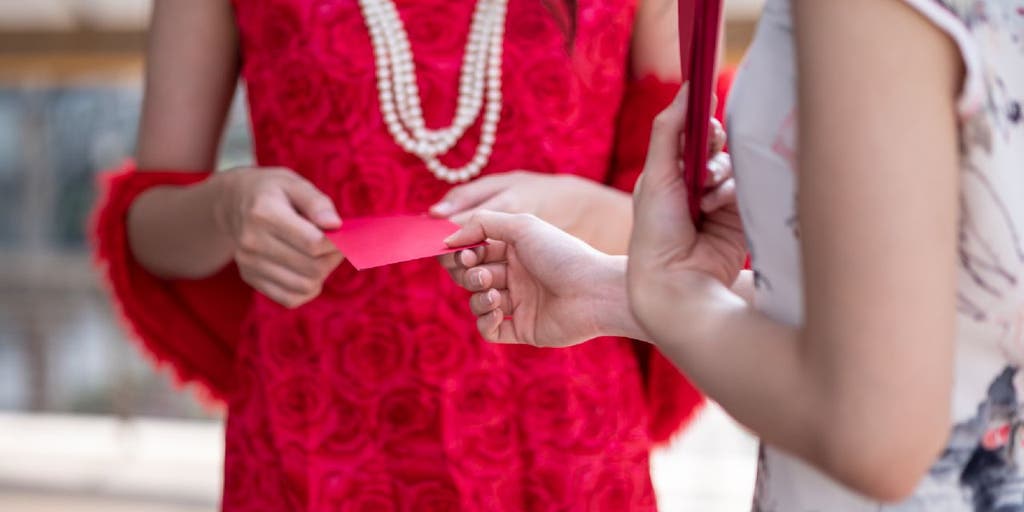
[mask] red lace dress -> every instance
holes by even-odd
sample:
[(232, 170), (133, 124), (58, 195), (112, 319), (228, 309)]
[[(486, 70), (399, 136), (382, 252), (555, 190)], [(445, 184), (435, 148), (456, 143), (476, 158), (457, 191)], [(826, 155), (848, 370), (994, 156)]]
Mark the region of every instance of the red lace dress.
[[(359, 272), (344, 264), (328, 279), (322, 296), (298, 310), (286, 310), (241, 285), (234, 267), (203, 281), (165, 281), (154, 278), (133, 261), (125, 239), (124, 215), (137, 193), (156, 184), (187, 184), (204, 178), (199, 174), (128, 171), (109, 177), (96, 223), (97, 253), (130, 326), (156, 358), (228, 405), (224, 511), (622, 511), (655, 509), (647, 456), (653, 442), (667, 438), (701, 401), (698, 393), (663, 359), (645, 345), (622, 339), (602, 339), (562, 351), (488, 344), (478, 337), (465, 292), (457, 288), (433, 259)], [(356, 0), (237, 0), (235, 4), (258, 165), (291, 167), (331, 196), (344, 216), (424, 211), (449, 189), (393, 142), (379, 114), (372, 49)], [(651, 118), (671, 97), (677, 86), (646, 80), (627, 91), (626, 67), (635, 5), (631, 0), (581, 0), (575, 43), (568, 47), (562, 28), (539, 0), (509, 1), (504, 66), (504, 106), (493, 156), (484, 173), (526, 170), (575, 174), (630, 189), (642, 162)], [(428, 126), (447, 125), (453, 116), (458, 74), (474, 2), (469, 0), (396, 0), (409, 34)], [(479, 126), (444, 160), (457, 165), (471, 156)]]

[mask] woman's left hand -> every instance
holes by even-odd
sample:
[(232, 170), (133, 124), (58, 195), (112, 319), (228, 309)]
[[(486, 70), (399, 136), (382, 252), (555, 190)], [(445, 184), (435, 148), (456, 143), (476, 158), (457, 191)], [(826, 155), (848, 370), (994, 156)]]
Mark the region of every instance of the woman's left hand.
[[(628, 280), (631, 306), (642, 324), (648, 310), (693, 294), (692, 290), (682, 289), (695, 280), (687, 277), (710, 276), (728, 286), (732, 285), (743, 266), (747, 254), (742, 224), (735, 198), (735, 183), (732, 179), (721, 181), (715, 189), (706, 191), (702, 201), (703, 221), (698, 228), (691, 219), (686, 201), (687, 191), (680, 164), (683, 147), (683, 132), (686, 109), (686, 88), (684, 88), (669, 107), (655, 119), (645, 167), (635, 191), (634, 212), (634, 225), (629, 248)], [(708, 165), (712, 183), (719, 182), (715, 175), (731, 176), (731, 162), (725, 153), (714, 154)]]
[[(608, 252), (623, 253), (628, 235), (631, 197), (626, 193), (578, 176), (566, 174), (546, 174), (528, 171), (517, 171), (488, 176), (454, 187), (443, 199), (429, 209), (432, 216), (447, 217), (457, 224), (465, 225), (475, 212), (486, 210), (517, 214), (531, 214), (580, 238), (599, 249)], [(618, 236), (609, 232), (609, 226), (622, 227)]]

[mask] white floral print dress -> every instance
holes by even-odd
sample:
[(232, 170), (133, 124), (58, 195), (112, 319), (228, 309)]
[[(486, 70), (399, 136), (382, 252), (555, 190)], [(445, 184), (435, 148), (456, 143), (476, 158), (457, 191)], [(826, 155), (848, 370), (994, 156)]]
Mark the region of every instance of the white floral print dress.
[[(754, 509), (762, 512), (942, 511), (1024, 512), (1024, 375), (1018, 370), (1024, 357), (1024, 72), (1024, 0), (892, 0), (905, 2), (950, 36), (958, 45), (967, 71), (958, 104), (961, 142), (961, 209), (959, 217), (958, 322), (952, 423), (948, 447), (912, 496), (903, 503), (883, 505), (853, 493), (806, 464), (770, 446), (762, 447)], [(797, 193), (794, 169), (797, 141), (794, 50), (790, 0), (768, 0), (755, 40), (733, 88), (729, 116), (730, 144), (738, 182), (740, 203), (753, 258), (757, 286), (756, 307), (777, 320), (795, 325), (803, 323), (803, 302), (795, 200)]]

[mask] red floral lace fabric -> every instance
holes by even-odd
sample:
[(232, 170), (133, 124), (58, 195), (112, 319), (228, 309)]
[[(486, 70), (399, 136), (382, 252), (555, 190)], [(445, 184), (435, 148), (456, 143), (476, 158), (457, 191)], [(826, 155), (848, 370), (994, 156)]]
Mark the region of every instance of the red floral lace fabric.
[[(345, 265), (329, 279), (322, 298), (293, 312), (257, 298), (239, 347), (236, 391), (230, 401), (224, 510), (316, 510), (449, 511), (652, 510), (655, 505), (648, 469), (649, 440), (644, 387), (631, 341), (604, 339), (568, 350), (544, 350), (481, 343), (466, 308), (467, 298), (432, 260), (358, 272)], [(243, 43), (243, 72), (248, 89), (259, 164), (294, 168), (335, 199), (342, 216), (424, 211), (449, 189), (392, 141), (379, 112), (372, 47), (356, 0), (241, 0), (234, 2)], [(493, 156), (485, 174), (517, 170), (571, 173), (606, 182), (625, 77), (634, 4), (623, 0), (581, 1), (576, 40), (569, 48), (560, 25), (540, 1), (511, 0), (508, 7), (503, 81), (504, 105)], [(396, 5), (409, 34), (428, 127), (448, 125), (454, 113), (459, 70), (475, 1), (397, 0)], [(479, 125), (443, 160), (457, 166), (472, 157)]]
[[(650, 347), (622, 339), (599, 339), (571, 349), (551, 350), (488, 344), (477, 336), (465, 292), (457, 288), (433, 259), (359, 272), (344, 264), (328, 279), (322, 296), (302, 308), (288, 311), (257, 294), (250, 303), (231, 268), (215, 282), (167, 283), (149, 276), (133, 262), (124, 242), (123, 218), (134, 194), (161, 181), (158, 175), (128, 171), (112, 181), (97, 224), (98, 251), (125, 316), (152, 354), (174, 367), (181, 380), (198, 382), (228, 403), (224, 511), (639, 511), (655, 509), (647, 455), (653, 443), (670, 435), (701, 401), (699, 393)], [(261, 166), (285, 166), (303, 175), (334, 199), (342, 216), (424, 211), (449, 189), (391, 140), (378, 109), (373, 52), (356, 0), (235, 0), (257, 160)], [(574, 174), (629, 189), (642, 162), (650, 118), (671, 98), (677, 86), (645, 79), (627, 95), (628, 49), (635, 5), (629, 0), (581, 0), (575, 42), (568, 46), (562, 28), (540, 0), (510, 0), (505, 45), (503, 112), (494, 153), (485, 174), (519, 170)], [(395, 0), (411, 40), (427, 126), (447, 125), (454, 114), (459, 69), (474, 3), (468, 0)], [(475, 147), (478, 124), (444, 161), (454, 165), (467, 161)], [(232, 294), (203, 295), (204, 286), (221, 286), (233, 278)], [(241, 307), (228, 307), (214, 298), (236, 297)], [(211, 329), (203, 326), (217, 313), (225, 313)], [(168, 174), (170, 185), (192, 182)]]

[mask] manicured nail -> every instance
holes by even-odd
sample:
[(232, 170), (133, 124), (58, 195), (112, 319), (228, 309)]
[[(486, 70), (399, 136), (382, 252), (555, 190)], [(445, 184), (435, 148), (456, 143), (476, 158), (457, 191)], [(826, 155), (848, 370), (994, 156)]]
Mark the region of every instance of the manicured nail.
[(713, 182), (717, 183), (721, 178), (724, 172), (723, 168), (719, 164), (717, 160), (712, 159), (708, 161), (707, 167), (707, 171), (712, 178)]
[(445, 200), (430, 207), (429, 211), (433, 214), (441, 216), (447, 216), (454, 212), (455, 208), (454, 204)]
[(323, 210), (315, 214), (314, 219), (316, 223), (322, 226), (333, 226), (340, 225), (342, 221), (336, 212), (329, 210)]

